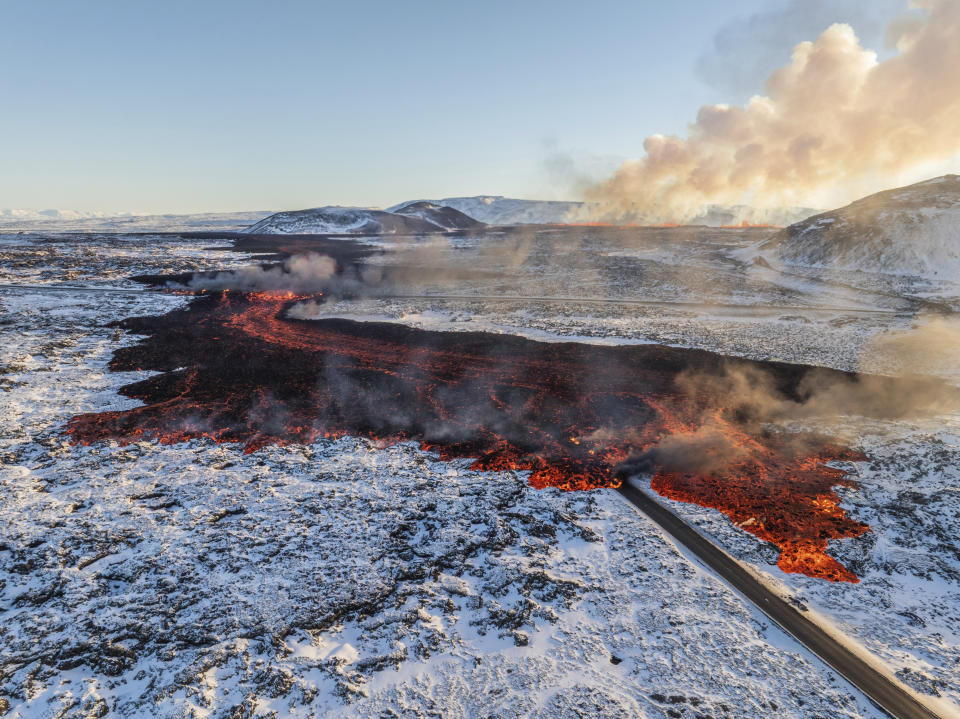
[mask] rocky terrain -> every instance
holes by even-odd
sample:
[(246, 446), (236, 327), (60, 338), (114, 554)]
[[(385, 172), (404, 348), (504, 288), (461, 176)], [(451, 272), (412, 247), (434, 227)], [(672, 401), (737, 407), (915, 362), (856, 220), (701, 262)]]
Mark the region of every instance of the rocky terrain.
[[(10, 717), (446, 716), (875, 717), (874, 707), (685, 555), (613, 492), (533, 491), (522, 472), (475, 472), (407, 444), (384, 447), (355, 437), (244, 452), (237, 445), (209, 443), (71, 446), (63, 434), (65, 420), (80, 413), (130, 407), (115, 390), (147, 373), (108, 373), (105, 365), (117, 347), (137, 340), (106, 324), (128, 316), (161, 313), (186, 301), (178, 296), (143, 292), (129, 275), (238, 268), (251, 260), (176, 236), (52, 235), (0, 237), (0, 445), (0, 643), (0, 708)], [(777, 357), (847, 369), (858, 367), (873, 336), (911, 327), (915, 289), (876, 283), (870, 291), (774, 273), (730, 256), (757, 241), (754, 231), (606, 231), (590, 230), (487, 237), (435, 236), (426, 246), (438, 287), (423, 284), (419, 297), (364, 297), (314, 306), (314, 315), (385, 319), (438, 329), (490, 329), (536, 337), (615, 343), (661, 341), (759, 358)], [(889, 422), (835, 428), (870, 454), (870, 462), (849, 465), (861, 488), (840, 490), (846, 511), (874, 531), (830, 548), (863, 578), (860, 584), (837, 585), (777, 571), (774, 551), (713, 511), (686, 504), (673, 506), (725, 547), (872, 652), (903, 680), (928, 696), (958, 702), (958, 635), (957, 419), (948, 416), (909, 426)], [(459, 284), (459, 298), (440, 280), (462, 262), (486, 270)], [(381, 262), (414, 260), (400, 238), (383, 237)]]

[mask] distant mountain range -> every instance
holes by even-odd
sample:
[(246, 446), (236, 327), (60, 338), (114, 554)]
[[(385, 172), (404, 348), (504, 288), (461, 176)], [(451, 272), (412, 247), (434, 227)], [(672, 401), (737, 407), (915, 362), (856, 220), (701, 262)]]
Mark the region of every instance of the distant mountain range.
[(759, 247), (760, 256), (770, 262), (856, 271), (864, 271), (960, 280), (960, 175), (946, 175), (934, 179), (868, 196), (839, 209), (815, 215), (781, 230)]
[[(481, 195), (472, 197), (455, 197), (426, 201), (434, 204), (453, 208), (487, 224), (496, 225), (584, 223), (608, 220), (611, 224), (644, 223), (642, 218), (618, 211), (614, 213), (603, 204), (574, 201), (558, 201), (530, 200)], [(744, 223), (784, 226), (809, 216), (819, 211), (812, 208), (786, 208), (771, 210), (760, 210), (743, 205), (726, 207), (722, 206), (710, 206), (694, 218), (687, 220), (686, 224), (715, 226), (736, 225)], [(387, 211), (397, 211), (418, 201), (414, 201), (391, 206)]]
[[(960, 176), (948, 175), (905, 187), (878, 193), (836, 210), (819, 213), (803, 208), (790, 208), (773, 212), (761, 212), (749, 207), (711, 207), (687, 223), (713, 226), (736, 225), (746, 220), (754, 224), (789, 225), (750, 250), (749, 256), (772, 265), (803, 266), (921, 276), (946, 279), (960, 278)], [(84, 231), (129, 232), (219, 230), (263, 234), (353, 234), (376, 235), (419, 234), (479, 229), (487, 225), (535, 225), (597, 221), (603, 217), (599, 206), (581, 202), (529, 200), (485, 195), (404, 202), (388, 208), (326, 207), (284, 212), (210, 213), (191, 215), (118, 216), (57, 210), (29, 211), (0, 210), (0, 231)]]
[[(610, 217), (600, 204), (574, 201), (529, 200), (487, 195), (407, 201), (385, 209), (331, 206), (275, 213), (263, 211), (221, 213), (145, 215), (80, 212), (68, 210), (0, 210), (0, 231), (90, 231), (125, 232), (222, 230), (274, 234), (409, 234), (466, 229), (484, 225), (505, 225), (583, 223), (596, 221), (623, 224), (640, 220), (626, 216)], [(805, 208), (790, 208), (772, 211), (761, 211), (744, 206), (711, 207), (687, 223), (715, 226), (739, 224), (743, 221), (783, 226), (813, 214), (816, 210)]]
[[(456, 197), (437, 200), (417, 200), (400, 203), (384, 210), (352, 207), (324, 207), (276, 214), (249, 228), (249, 233), (272, 234), (409, 234), (465, 229), (487, 225), (508, 226), (529, 224), (533, 225), (600, 222), (605, 221), (604, 208), (599, 204), (571, 201), (528, 200), (495, 196), (481, 195), (472, 197)], [(687, 223), (717, 226), (739, 224), (743, 221), (781, 226), (810, 215), (816, 211), (809, 208), (790, 208), (772, 211), (760, 211), (744, 206), (730, 207), (711, 207)], [(635, 218), (619, 216), (610, 220), (610, 224), (626, 224)]]
[[(432, 204), (452, 208), (486, 224), (499, 225), (540, 224), (552, 224), (576, 221), (586, 217), (589, 209), (588, 203), (572, 201), (558, 201), (528, 200), (483, 195), (471, 197), (457, 197), (425, 201)], [(387, 208), (391, 212), (401, 211), (405, 208), (423, 201), (409, 201)]]

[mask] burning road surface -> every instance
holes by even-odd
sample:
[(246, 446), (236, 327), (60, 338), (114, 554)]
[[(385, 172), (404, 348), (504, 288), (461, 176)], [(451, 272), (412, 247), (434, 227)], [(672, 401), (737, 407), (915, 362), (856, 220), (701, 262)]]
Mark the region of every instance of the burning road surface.
[(220, 292), (197, 297), (187, 307), (163, 315), (126, 319), (119, 325), (146, 338), (136, 345), (117, 350), (110, 366), (113, 371), (154, 370), (162, 373), (123, 388), (123, 394), (146, 404), (130, 410), (80, 415), (69, 421), (67, 430), (75, 442), (156, 440), (165, 444), (203, 437), (219, 442), (241, 442), (250, 453), (269, 444), (308, 443), (320, 437), (363, 436), (384, 442), (415, 441), (446, 459), (473, 458), (474, 470), (529, 470), (531, 486), (579, 490), (616, 486), (625, 474), (650, 470), (653, 488), (664, 496), (719, 509), (745, 530), (780, 548), (780, 569), (834, 581), (857, 582), (855, 575), (826, 553), (828, 540), (860, 536), (870, 528), (847, 517), (831, 487), (852, 484), (830, 461), (859, 459), (857, 454), (823, 438), (776, 431), (743, 418), (740, 408), (722, 406), (713, 392), (681, 392), (677, 378), (698, 374), (719, 377), (732, 366), (763, 371), (786, 397), (797, 391), (808, 367), (732, 360), (709, 352), (656, 345), (602, 346), (574, 343), (543, 343), (509, 335), (423, 331), (402, 325), (333, 319), (314, 321), (289, 319), (285, 311), (302, 297), (288, 293)]

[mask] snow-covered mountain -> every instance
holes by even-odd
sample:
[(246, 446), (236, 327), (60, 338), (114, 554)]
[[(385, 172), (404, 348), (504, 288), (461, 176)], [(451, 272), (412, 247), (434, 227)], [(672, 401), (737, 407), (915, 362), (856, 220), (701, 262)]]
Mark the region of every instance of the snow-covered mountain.
[(481, 227), (486, 223), (452, 207), (439, 205), (425, 201), (410, 203), (392, 212), (396, 214), (412, 218), (419, 218), (444, 229), (467, 229)]
[(457, 197), (434, 200), (407, 201), (387, 209), (396, 213), (407, 207), (425, 202), (454, 209), (484, 223), (498, 225), (535, 224), (552, 224), (578, 221), (587, 218), (591, 208), (587, 203), (572, 201), (553, 201), (517, 199), (500, 196), (481, 195), (472, 197)]
[(397, 212), (365, 208), (332, 206), (276, 213), (249, 227), (245, 232), (253, 234), (415, 234), (481, 227), (482, 223), (454, 209), (426, 202), (406, 203)]
[(61, 220), (66, 221), (72, 221), (90, 219), (97, 219), (108, 217), (109, 213), (99, 212), (52, 209), (37, 210), (33, 209), (0, 209), (0, 222), (17, 221), (24, 221), (28, 222)]
[(166, 232), (214, 230), (231, 231), (240, 230), (272, 214), (268, 211), (228, 212), (188, 214), (137, 215), (129, 213), (117, 214), (50, 209), (44, 210), (1, 209), (0, 214), (0, 232), (36, 231), (125, 232)]
[(785, 228), (762, 245), (760, 249), (769, 259), (791, 265), (803, 265), (848, 270), (860, 270), (900, 275), (914, 275), (945, 279), (960, 278), (960, 175), (947, 175), (908, 186), (882, 192), (860, 199), (845, 207), (814, 216)]

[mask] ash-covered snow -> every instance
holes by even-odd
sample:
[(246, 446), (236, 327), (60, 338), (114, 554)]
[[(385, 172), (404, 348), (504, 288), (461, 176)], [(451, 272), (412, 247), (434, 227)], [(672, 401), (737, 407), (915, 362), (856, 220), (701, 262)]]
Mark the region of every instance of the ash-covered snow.
[[(580, 233), (534, 232), (517, 244), (503, 238), (500, 250), (481, 254), (498, 280), (463, 284), (458, 299), (447, 296), (448, 287), (427, 288), (419, 298), (371, 298), (315, 306), (315, 315), (392, 320), (430, 329), (504, 331), (542, 340), (557, 339), (612, 343), (652, 341), (706, 349), (756, 359), (779, 359), (846, 370), (864, 369), (880, 373), (918, 369), (925, 358), (884, 356), (873, 342), (887, 332), (908, 333), (925, 312), (957, 314), (960, 298), (955, 285), (922, 277), (862, 272), (841, 273), (785, 272), (738, 260), (757, 233), (685, 230), (629, 231), (585, 230)], [(797, 598), (877, 656), (887, 668), (921, 693), (948, 702), (960, 713), (960, 523), (960, 416), (947, 414), (922, 421), (872, 422), (856, 419), (836, 427), (824, 418), (812, 429), (831, 432), (866, 452), (871, 461), (847, 466), (861, 488), (837, 489), (851, 518), (871, 524), (872, 531), (860, 538), (835, 542), (830, 551), (862, 578), (860, 584), (831, 584), (798, 575), (785, 575), (776, 567), (777, 551), (737, 528), (716, 510), (662, 500), (739, 558), (763, 570), (769, 581)], [(464, 254), (463, 241), (447, 255), (434, 252), (434, 271)], [(960, 384), (960, 369), (955, 354), (952, 366), (937, 369), (944, 378)], [(482, 300), (495, 296), (564, 297), (560, 302), (529, 299)], [(462, 261), (477, 264), (476, 255)]]
[[(531, 490), (521, 473), (477, 473), (404, 444), (383, 449), (359, 439), (266, 449), (245, 456), (237, 446), (206, 443), (71, 446), (61, 434), (63, 421), (78, 413), (130, 406), (115, 391), (133, 377), (106, 372), (106, 362), (117, 345), (135, 340), (104, 326), (114, 318), (167, 311), (185, 300), (160, 294), (57, 292), (0, 289), (0, 515), (4, 524), (0, 555), (0, 700), (7, 717), (364, 716), (878, 717), (868, 702), (759, 615), (712, 575), (689, 561), (650, 523), (612, 492), (570, 493)], [(143, 242), (143, 270), (192, 268), (196, 244)], [(99, 263), (111, 274), (127, 260), (110, 259), (118, 245), (104, 242)], [(84, 282), (95, 286), (96, 257), (84, 254)], [(70, 267), (74, 256), (59, 249), (44, 261)], [(27, 257), (32, 249), (5, 243), (1, 252)]]

